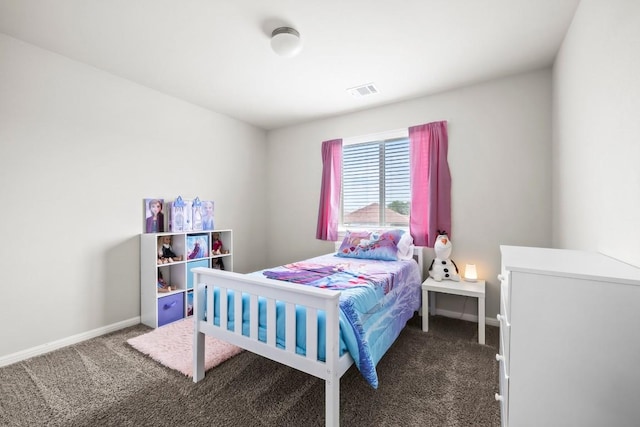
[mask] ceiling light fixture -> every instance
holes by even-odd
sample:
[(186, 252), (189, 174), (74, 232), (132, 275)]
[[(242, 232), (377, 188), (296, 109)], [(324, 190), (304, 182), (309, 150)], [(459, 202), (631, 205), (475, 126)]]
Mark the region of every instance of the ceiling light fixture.
[(292, 57), (298, 54), (302, 47), (302, 41), (299, 32), (292, 28), (288, 27), (279, 27), (272, 31), (271, 46), (274, 52), (279, 55), (285, 57)]

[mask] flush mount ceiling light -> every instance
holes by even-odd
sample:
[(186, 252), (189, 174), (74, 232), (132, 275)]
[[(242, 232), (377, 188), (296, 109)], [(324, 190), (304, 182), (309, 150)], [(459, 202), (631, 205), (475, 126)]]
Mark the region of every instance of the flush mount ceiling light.
[(298, 54), (302, 47), (302, 41), (299, 32), (292, 28), (288, 27), (279, 27), (272, 31), (271, 46), (274, 52), (279, 55), (285, 57), (292, 57)]

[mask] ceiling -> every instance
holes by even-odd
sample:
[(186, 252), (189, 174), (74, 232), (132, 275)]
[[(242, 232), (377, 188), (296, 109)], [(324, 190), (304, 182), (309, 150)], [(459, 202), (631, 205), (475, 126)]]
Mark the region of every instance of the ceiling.
[[(0, 32), (195, 104), (268, 130), (298, 123), (397, 102), (495, 78), (550, 66), (571, 22), (579, 0), (226, 0), (0, 0)], [(278, 57), (270, 48), (270, 31), (282, 25), (291, 26), (299, 31), (304, 44), (303, 51), (294, 58)], [(378, 94), (360, 98), (353, 97), (346, 89), (371, 82), (377, 86)]]

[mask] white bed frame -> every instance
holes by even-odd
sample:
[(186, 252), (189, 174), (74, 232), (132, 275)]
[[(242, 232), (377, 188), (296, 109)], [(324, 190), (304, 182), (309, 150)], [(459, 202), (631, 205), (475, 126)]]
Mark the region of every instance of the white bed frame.
[[(270, 359), (315, 376), (325, 381), (325, 410), (327, 426), (339, 426), (339, 380), (352, 364), (353, 360), (347, 351), (340, 357), (339, 334), (339, 292), (221, 270), (199, 267), (192, 270), (194, 277), (194, 326), (193, 381), (198, 382), (204, 378), (204, 355), (205, 335), (209, 335)], [(227, 307), (227, 295), (231, 289), (235, 295), (248, 294), (250, 303), (250, 336), (242, 336), (242, 321), (235, 321), (234, 330), (228, 330), (227, 322), (229, 310), (233, 310), (235, 319), (242, 319), (242, 298), (234, 298), (234, 307)], [(306, 306), (306, 355), (302, 356), (296, 353), (296, 306)], [(326, 361), (319, 361), (317, 355), (317, 310), (323, 310), (326, 315)], [(276, 300), (285, 303), (286, 322), (285, 327), (285, 349), (276, 347)], [(267, 300), (267, 339), (264, 343), (258, 339), (258, 296)], [(220, 305), (219, 326), (203, 319), (213, 319), (213, 291), (206, 293), (207, 299), (205, 314), (205, 289), (213, 285), (219, 289)], [(422, 248), (417, 248), (414, 252), (422, 275), (423, 269)]]

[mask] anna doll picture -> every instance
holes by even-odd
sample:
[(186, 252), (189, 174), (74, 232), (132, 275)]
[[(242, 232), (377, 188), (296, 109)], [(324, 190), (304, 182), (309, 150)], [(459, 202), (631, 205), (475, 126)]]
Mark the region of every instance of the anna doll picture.
[(147, 209), (146, 224), (145, 229), (146, 233), (151, 233), (164, 232), (164, 213), (162, 212), (163, 208), (163, 199), (147, 199)]

